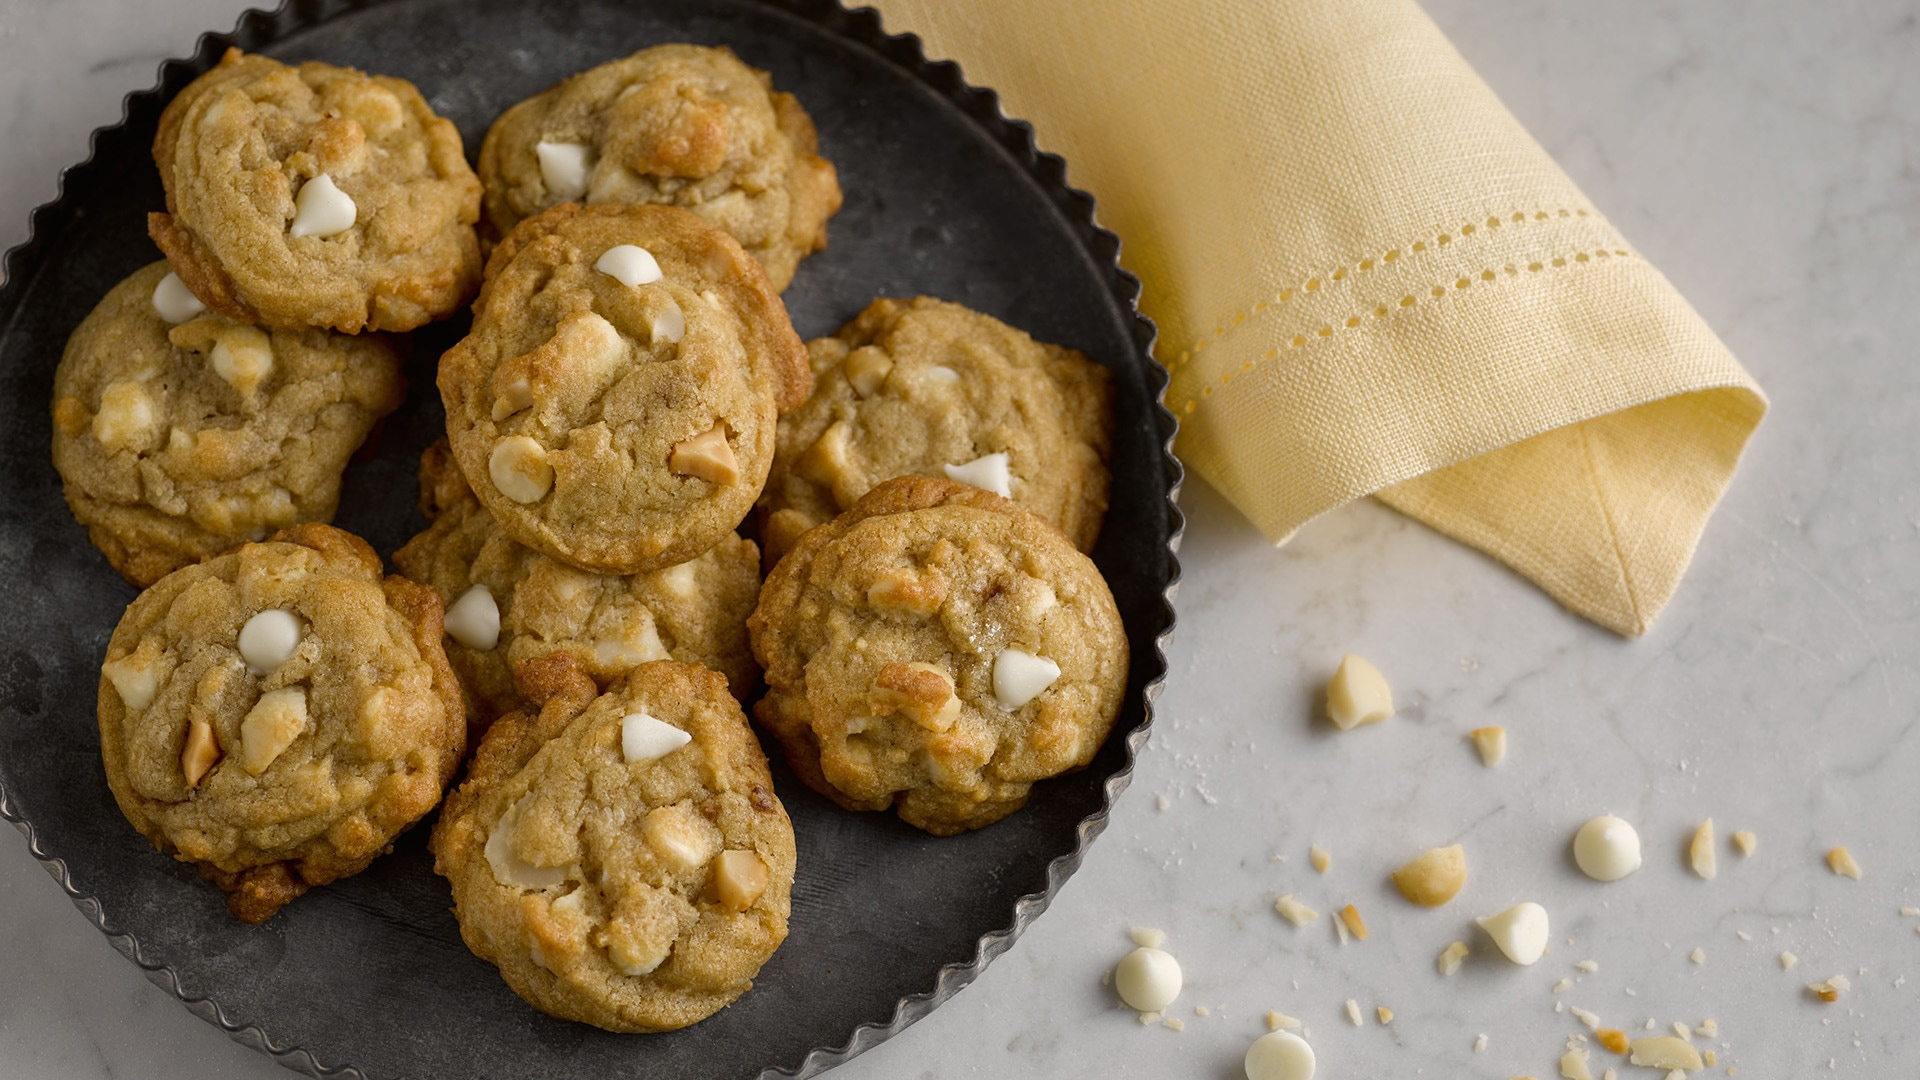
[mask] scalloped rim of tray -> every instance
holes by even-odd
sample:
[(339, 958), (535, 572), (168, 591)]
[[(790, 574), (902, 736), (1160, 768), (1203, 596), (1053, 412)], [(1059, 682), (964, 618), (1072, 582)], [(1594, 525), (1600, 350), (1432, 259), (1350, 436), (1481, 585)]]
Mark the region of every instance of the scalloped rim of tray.
[[(956, 61), (928, 59), (918, 35), (887, 33), (876, 9), (847, 8), (838, 0), (754, 0), (810, 22), (878, 54), (948, 100), (1010, 154), (1048, 194), (1109, 277), (1109, 289), (1131, 318), (1132, 336), (1152, 389), (1172, 527), (1168, 545), (1169, 573), (1154, 634), (1154, 670), (1143, 688), (1143, 720), (1123, 734), (1126, 761), (1103, 782), (1101, 806), (1077, 825), (1075, 849), (1048, 862), (1046, 890), (1018, 898), (1009, 925), (981, 936), (971, 961), (942, 964), (930, 989), (900, 998), (887, 1022), (859, 1024), (842, 1045), (814, 1047), (794, 1066), (768, 1066), (761, 1079), (812, 1077), (838, 1066), (907, 1028), (967, 986), (1047, 908), (1060, 887), (1079, 867), (1091, 842), (1103, 831), (1116, 798), (1126, 788), (1153, 721), (1154, 707), (1167, 675), (1166, 651), (1175, 623), (1173, 602), (1180, 580), (1178, 553), (1185, 522), (1176, 502), (1185, 472), (1172, 450), (1178, 422), (1164, 404), (1169, 373), (1151, 354), (1158, 328), (1139, 309), (1140, 279), (1119, 265), (1120, 238), (1095, 221), (1095, 198), (1067, 183), (1064, 158), (1038, 149), (1032, 124), (1007, 116), (995, 91), (969, 85)], [(4, 253), (0, 311), (13, 310), (72, 211), (66, 200), (70, 183), (91, 181), (100, 138), (129, 124), (137, 107), (158, 109), (194, 77), (211, 68), (230, 45), (252, 50), (292, 32), (323, 23), (341, 13), (395, 0), (284, 0), (275, 10), (246, 9), (230, 31), (202, 33), (190, 58), (162, 61), (152, 87), (123, 95), (120, 120), (90, 133), (88, 159), (60, 171), (56, 197), (31, 211), (27, 240)], [(186, 995), (172, 967), (149, 960), (137, 938), (110, 925), (96, 897), (76, 889), (64, 861), (42, 849), (32, 823), (16, 811), (0, 782), (0, 815), (24, 833), (31, 853), (111, 944), (195, 1015), (293, 1071), (316, 1077), (370, 1079), (355, 1065), (327, 1065), (303, 1047), (279, 1045), (261, 1026), (229, 1017), (216, 999)]]

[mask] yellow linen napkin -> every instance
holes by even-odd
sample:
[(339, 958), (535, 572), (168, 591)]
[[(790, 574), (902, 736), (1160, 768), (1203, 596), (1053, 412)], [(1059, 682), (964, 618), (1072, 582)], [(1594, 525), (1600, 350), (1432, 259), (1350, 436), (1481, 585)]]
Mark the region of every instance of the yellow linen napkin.
[(1627, 243), (1507, 111), (1413, 0), (875, 0), (889, 31), (921, 34), (931, 57), (957, 59), (971, 82), (998, 90), (1009, 115), (1033, 121), (1042, 147), (1067, 158), (1071, 182), (1097, 197), (1101, 222), (1123, 238), (1123, 263), (1144, 281), (1143, 309), (1160, 327), (1159, 359), (1173, 372), (1166, 402), (1182, 423), (1177, 452), (1277, 543), (1323, 512), (1367, 494), (1506, 562), (1574, 611), (1625, 635), (1644, 633), (1671, 595), (1766, 403), (1758, 387), (1667, 280)]

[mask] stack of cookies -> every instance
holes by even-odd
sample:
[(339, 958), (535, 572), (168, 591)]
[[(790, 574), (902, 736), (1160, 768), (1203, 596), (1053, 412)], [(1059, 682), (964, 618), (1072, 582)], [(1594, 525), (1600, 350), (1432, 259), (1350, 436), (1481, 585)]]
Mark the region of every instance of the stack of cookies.
[[(767, 684), (752, 712), (803, 782), (849, 810), (887, 810), (936, 836), (982, 827), (1023, 806), (1033, 782), (1087, 765), (1111, 729), (1127, 681), (1127, 640), (1107, 584), (1088, 557), (1107, 505), (1111, 389), (1101, 366), (962, 306), (928, 298), (876, 301), (837, 334), (803, 345), (778, 294), (825, 238), (841, 192), (802, 105), (724, 49), (665, 44), (577, 75), (501, 115), (469, 170), (457, 135), (409, 83), (312, 62), (296, 67), (233, 52), (167, 107), (154, 150), (168, 196), (150, 231), (168, 257), (120, 283), (73, 334), (56, 379), (54, 455), (72, 508), (114, 567), (143, 588), (109, 642), (98, 699), (103, 760), (121, 810), (145, 835), (228, 891), (234, 914), (257, 923), (306, 889), (359, 871), (446, 796), (430, 843), (468, 945), (540, 1010), (619, 1031), (671, 1031), (734, 1001), (785, 937), (796, 858), (793, 830), (742, 704)], [(418, 504), (430, 524), (394, 555), (395, 577), (359, 538), (329, 526), (347, 459), (404, 395), (392, 334), (446, 315), (475, 294), (471, 332), (439, 359), (447, 435), (422, 456)]]

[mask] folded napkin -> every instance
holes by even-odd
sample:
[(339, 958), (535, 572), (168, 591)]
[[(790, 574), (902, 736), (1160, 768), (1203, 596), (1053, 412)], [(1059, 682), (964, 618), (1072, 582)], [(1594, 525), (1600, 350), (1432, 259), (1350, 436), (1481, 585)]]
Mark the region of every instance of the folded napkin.
[(1511, 565), (1573, 611), (1626, 635), (1642, 634), (1668, 601), (1766, 403), (1759, 388), (1668, 281), (1628, 244), (1508, 112), (1412, 0), (874, 0), (890, 31), (921, 34), (930, 55), (958, 60), (972, 82), (999, 90), (1008, 113), (1034, 122), (1041, 145), (1069, 160), (1071, 182), (1097, 196), (1101, 221), (1123, 238), (1123, 263), (1144, 281), (1143, 309), (1160, 327), (1159, 357), (1173, 375), (1166, 402), (1182, 423), (1177, 452), (1277, 543), (1320, 514), (1367, 494)]

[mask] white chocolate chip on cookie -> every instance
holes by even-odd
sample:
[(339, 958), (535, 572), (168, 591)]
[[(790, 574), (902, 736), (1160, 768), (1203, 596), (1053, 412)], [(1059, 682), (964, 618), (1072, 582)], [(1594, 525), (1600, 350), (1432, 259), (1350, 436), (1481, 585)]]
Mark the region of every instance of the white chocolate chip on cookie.
[(988, 490), (1004, 498), (1011, 497), (1011, 486), (1010, 457), (1005, 451), (985, 455), (963, 464), (947, 464), (942, 467), (948, 479)]
[(295, 238), (311, 236), (323, 239), (335, 236), (352, 228), (357, 216), (357, 207), (353, 199), (338, 187), (329, 175), (322, 174), (304, 182), (295, 200), (295, 216), (288, 235)]
[(151, 302), (155, 311), (165, 322), (175, 325), (188, 321), (206, 310), (203, 302), (189, 290), (176, 274), (170, 271), (163, 276), (151, 295)]
[(992, 680), (995, 697), (1001, 708), (1011, 712), (1020, 709), (1052, 685), (1060, 677), (1061, 669), (1054, 661), (1016, 648), (1005, 648), (998, 653), (994, 662)]
[(655, 761), (689, 743), (692, 737), (688, 732), (642, 712), (627, 715), (622, 722), (622, 747), (624, 760), (629, 764)]
[(489, 474), (497, 489), (509, 499), (524, 504), (536, 502), (550, 491), (553, 481), (553, 471), (543, 446), (531, 438), (524, 436), (509, 436), (496, 441), (489, 459)]
[(671, 296), (665, 298), (664, 304), (658, 312), (650, 314), (648, 326), (651, 340), (656, 343), (663, 342), (670, 344), (677, 344), (683, 339), (686, 331), (686, 323), (684, 311)]
[(549, 194), (559, 201), (576, 201), (587, 192), (589, 177), (594, 161), (593, 147), (584, 144), (541, 141), (536, 144), (535, 151), (543, 182)]
[(500, 614), (497, 602), (486, 584), (476, 584), (465, 591), (447, 608), (444, 623), (445, 632), (464, 647), (481, 651), (487, 651), (497, 647), (500, 630)]
[(237, 325), (225, 328), (218, 334), (209, 356), (209, 362), (215, 372), (244, 397), (250, 395), (271, 375), (274, 368), (274, 358), (270, 340), (266, 333), (254, 327)]
[(250, 617), (239, 632), (237, 647), (251, 674), (259, 678), (270, 674), (290, 658), (301, 643), (303, 632), (300, 620), (290, 612), (278, 608), (262, 610)]
[(655, 257), (644, 248), (630, 244), (622, 244), (608, 248), (595, 263), (595, 269), (612, 277), (629, 287), (633, 287), (660, 281), (663, 275)]

